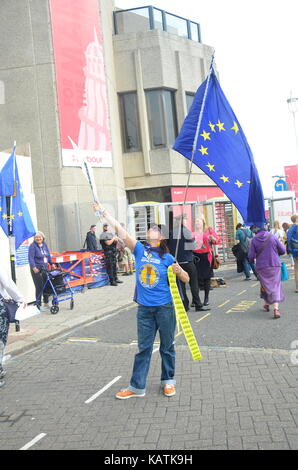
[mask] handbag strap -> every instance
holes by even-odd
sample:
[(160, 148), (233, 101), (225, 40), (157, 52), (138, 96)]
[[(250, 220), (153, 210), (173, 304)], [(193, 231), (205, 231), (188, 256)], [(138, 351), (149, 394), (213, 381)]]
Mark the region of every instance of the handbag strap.
[(267, 239), (261, 249), (257, 255), (256, 253), (256, 258), (258, 258), (263, 252), (269, 243), (272, 238), (272, 236), (270, 233)]

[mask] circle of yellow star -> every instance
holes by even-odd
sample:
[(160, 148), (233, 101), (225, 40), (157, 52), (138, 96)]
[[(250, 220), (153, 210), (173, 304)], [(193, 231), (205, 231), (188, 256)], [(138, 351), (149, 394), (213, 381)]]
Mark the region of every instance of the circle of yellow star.
[(208, 155), (208, 148), (204, 148), (201, 144), (201, 148), (198, 150), (200, 151), (202, 155)]
[(20, 211), (18, 213), (19, 218), (20, 217), (24, 214)]
[(237, 179), (235, 183), (235, 185), (237, 185), (240, 190), (241, 186), (243, 186), (243, 183), (242, 183)]
[(234, 130), (236, 135), (239, 131), (239, 128), (236, 122), (234, 120), (234, 123), (232, 124), (234, 124), (232, 128), (230, 129), (233, 130)]
[(210, 135), (210, 133), (209, 133), (204, 130), (203, 129), (203, 133), (201, 134), (200, 134), (204, 139), (204, 141), (209, 140), (211, 140)]
[(224, 176), (220, 177), (221, 181), (222, 179), (224, 183), (229, 182), (229, 177), (227, 177), (223, 175)]
[(218, 118), (218, 123), (215, 125), (218, 126), (218, 130), (221, 131), (223, 131), (221, 130), (225, 131), (224, 127), (224, 123), (222, 123)]
[(206, 165), (209, 169), (210, 172), (214, 171), (215, 173), (215, 168), (214, 170), (215, 165), (211, 165), (208, 161), (208, 164)]
[(3, 214), (2, 218), (5, 219), (9, 218), (8, 217), (7, 214)]
[(215, 124), (212, 124), (209, 120), (209, 124), (208, 124), (211, 130), (211, 131), (216, 133), (215, 126)]

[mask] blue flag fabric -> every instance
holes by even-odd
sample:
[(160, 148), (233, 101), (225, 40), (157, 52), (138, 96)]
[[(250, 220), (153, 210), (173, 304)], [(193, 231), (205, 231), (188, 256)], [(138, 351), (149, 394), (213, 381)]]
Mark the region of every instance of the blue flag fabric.
[(10, 196), (14, 194), (15, 188), (14, 184), (15, 178), (15, 146), (12, 153), (3, 167), (0, 173), (0, 196)]
[(9, 235), (8, 224), (11, 223), (12, 234), (15, 238), (15, 245), (16, 249), (20, 246), (23, 241), (35, 235), (36, 231), (30, 216), (29, 212), (20, 183), (16, 161), (15, 162), (15, 173), (14, 186), (16, 195), (9, 198), (11, 202), (11, 213), (9, 218), (8, 216), (7, 199), (4, 195), (0, 197), (0, 225), (7, 236)]
[[(265, 221), (264, 197), (259, 177), (250, 148), (240, 125), (220, 86), (214, 71), (212, 67), (202, 118), (195, 150), (193, 162), (217, 184), (238, 209), (243, 218), (245, 224), (263, 226)], [(198, 89), (194, 98), (193, 103), (174, 144), (173, 148), (191, 161), (196, 132), (208, 79), (206, 79)]]

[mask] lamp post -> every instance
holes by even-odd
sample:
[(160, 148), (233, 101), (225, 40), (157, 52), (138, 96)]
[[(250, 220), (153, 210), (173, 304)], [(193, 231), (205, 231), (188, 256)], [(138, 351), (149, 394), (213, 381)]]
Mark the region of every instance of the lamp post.
[(298, 154), (298, 138), (296, 122), (296, 114), (298, 110), (298, 98), (296, 98), (290, 97), (287, 101), (289, 109), (293, 117), (294, 128), (295, 134), (296, 143), (297, 151), (297, 156)]

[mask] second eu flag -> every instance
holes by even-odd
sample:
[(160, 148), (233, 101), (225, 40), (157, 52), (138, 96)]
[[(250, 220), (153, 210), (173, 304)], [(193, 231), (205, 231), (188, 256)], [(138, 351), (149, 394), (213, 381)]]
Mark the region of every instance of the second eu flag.
[[(14, 195), (8, 198), (4, 195), (0, 194), (0, 224), (4, 232), (7, 236), (9, 235), (8, 226), (10, 225), (13, 237), (15, 237), (15, 245), (16, 249), (27, 239), (35, 235), (36, 231), (31, 218), (20, 183), (16, 161), (14, 153), (8, 161), (9, 164), (14, 171), (7, 171), (10, 179), (5, 179), (6, 183), (12, 183), (12, 187), (16, 188)], [(10, 203), (10, 208), (6, 205)]]
[[(265, 221), (264, 197), (259, 177), (249, 145), (238, 121), (221, 88), (212, 67), (209, 83), (207, 78), (198, 89), (191, 108), (185, 120), (173, 148), (191, 161), (194, 150), (194, 157), (193, 162), (216, 183), (233, 203), (239, 211), (246, 225), (263, 225)], [(195, 148), (193, 147), (204, 96), (207, 84), (208, 84), (201, 123)]]

